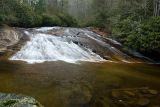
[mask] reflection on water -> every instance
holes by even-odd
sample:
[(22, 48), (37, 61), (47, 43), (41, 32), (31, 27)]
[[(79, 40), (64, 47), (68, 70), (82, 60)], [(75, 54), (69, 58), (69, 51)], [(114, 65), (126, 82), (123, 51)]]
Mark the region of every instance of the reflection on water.
[(71, 64), (63, 62), (48, 62), (40, 64), (34, 64), (32, 65), (20, 62), (4, 61), (0, 61), (0, 92), (13, 93), (20, 93), (34, 97), (39, 101), (46, 107), (93, 107), (96, 100), (103, 100), (106, 104), (105, 100), (109, 98), (108, 94), (111, 89), (128, 88), (148, 87), (159, 90), (160, 88), (160, 67), (157, 65), (134, 64), (112, 63), (93, 63)]

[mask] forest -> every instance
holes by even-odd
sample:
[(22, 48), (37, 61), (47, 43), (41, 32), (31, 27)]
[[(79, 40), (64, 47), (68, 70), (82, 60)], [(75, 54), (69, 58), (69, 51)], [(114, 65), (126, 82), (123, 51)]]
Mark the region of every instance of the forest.
[(151, 54), (156, 53), (160, 54), (160, 0), (0, 0), (0, 24), (6, 24), (11, 26), (24, 27), (28, 27), (51, 26), (57, 26), (80, 27), (96, 27), (108, 33), (112, 38), (116, 39), (122, 43), (123, 43), (126, 49), (132, 49), (137, 50), (143, 53)]

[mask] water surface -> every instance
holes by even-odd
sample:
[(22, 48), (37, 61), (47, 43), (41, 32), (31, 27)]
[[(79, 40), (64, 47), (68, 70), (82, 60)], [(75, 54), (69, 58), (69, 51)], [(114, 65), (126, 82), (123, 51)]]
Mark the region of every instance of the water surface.
[(47, 62), (39, 64), (28, 64), (24, 62), (13, 61), (9, 61), (1, 60), (0, 63), (0, 92), (11, 93), (19, 93), (34, 97), (39, 101), (46, 107), (94, 107), (94, 103), (97, 101), (102, 100), (103, 103), (108, 103), (104, 100), (110, 98), (109, 92), (113, 89), (130, 88), (148, 87), (152, 89), (160, 90), (160, 69), (159, 65), (143, 64), (137, 64), (131, 63), (133, 64), (121, 63), (108, 63), (110, 62), (102, 63), (90, 63), (84, 62), (80, 64), (75, 64), (67, 63), (59, 61), (55, 62)]

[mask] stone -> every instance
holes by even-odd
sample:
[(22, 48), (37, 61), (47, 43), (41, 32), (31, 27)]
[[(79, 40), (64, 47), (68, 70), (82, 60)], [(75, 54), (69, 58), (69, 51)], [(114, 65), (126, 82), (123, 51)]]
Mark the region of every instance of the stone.
[(157, 95), (158, 93), (158, 91), (156, 90), (148, 90), (150, 94)]
[(12, 55), (14, 53), (7, 53), (11, 51), (14, 52), (15, 52), (19, 50), (23, 44), (24, 43), (29, 40), (29, 37), (19, 28), (15, 28), (7, 26), (1, 26), (0, 29), (0, 56), (6, 56), (4, 57)]
[(90, 90), (87, 88), (82, 88), (78, 86), (79, 87), (74, 87), (74, 89), (72, 89), (72, 92), (70, 96), (69, 97), (71, 105), (72, 104), (77, 104), (75, 105), (79, 104), (77, 105), (81, 104), (85, 104), (89, 103), (92, 97)]
[(135, 93), (131, 91), (124, 91), (124, 93), (130, 96), (135, 96)]
[(103, 56), (103, 58), (107, 60), (112, 59), (108, 56)]
[(31, 97), (22, 95), (12, 94), (0, 93), (0, 107), (45, 107), (41, 105), (38, 101)]
[(113, 98), (118, 98), (120, 96), (120, 92), (116, 91), (113, 90), (111, 94)]
[(152, 106), (148, 106), (151, 107), (160, 107), (160, 105), (150, 105)]
[(147, 106), (150, 102), (150, 100), (145, 98), (142, 98), (138, 100), (137, 104), (140, 106)]
[(80, 43), (76, 41), (74, 41), (72, 42), (78, 45)]

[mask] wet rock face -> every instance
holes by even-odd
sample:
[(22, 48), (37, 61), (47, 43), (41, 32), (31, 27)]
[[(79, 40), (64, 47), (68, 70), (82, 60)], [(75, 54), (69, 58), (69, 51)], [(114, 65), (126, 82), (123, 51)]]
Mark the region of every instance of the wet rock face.
[(20, 37), (19, 36), (18, 32), (16, 31), (12, 28), (6, 27), (8, 28), (4, 27), (6, 28), (1, 28), (0, 31), (0, 50), (3, 51), (9, 46), (16, 44), (19, 40)]
[(34, 99), (34, 98), (22, 95), (10, 94), (0, 93), (0, 107), (43, 107), (39, 102)]
[(6, 53), (7, 55), (8, 53), (11, 54), (17, 51), (21, 48), (22, 44), (24, 44), (26, 40), (27, 42), (29, 39), (30, 38), (26, 35), (25, 34), (23, 30), (25, 29), (15, 28), (14, 28), (6, 26), (4, 27), (0, 27), (0, 55), (4, 55), (4, 53), (7, 57)]
[[(7, 51), (10, 54), (6, 56), (8, 57), (6, 58), (10, 57), (15, 54), (22, 49), (23, 45), (24, 47), (26, 43), (26, 41), (32, 40), (31, 38), (35, 37), (40, 38), (39, 34), (40, 35), (51, 36), (55, 38), (56, 39), (57, 38), (64, 43), (72, 44), (79, 47), (83, 50), (85, 51), (89, 49), (90, 53), (95, 54), (99, 56), (103, 59), (110, 61), (127, 62), (127, 63), (134, 62), (139, 62), (144, 61), (139, 58), (135, 58), (131, 55), (130, 55), (126, 52), (123, 51), (122, 48), (121, 44), (116, 41), (112, 39), (103, 37), (98, 34), (91, 31), (87, 29), (79, 28), (58, 27), (50, 27), (34, 28), (28, 29), (18, 28), (2, 27), (4, 28), (0, 28), (0, 54)], [(43, 44), (39, 43), (36, 46), (41, 48), (43, 47), (47, 48)], [(48, 41), (52, 44), (54, 44), (55, 40), (53, 41)], [(55, 44), (57, 46), (62, 44)], [(38, 52), (35, 50), (31, 50), (32, 52), (34, 51)], [(43, 43), (45, 42), (44, 40)], [(74, 47), (69, 47), (72, 48)], [(51, 53), (46, 53), (49, 54)]]
[(118, 42), (110, 38), (104, 37), (95, 32), (91, 31), (90, 29), (82, 28), (78, 28), (60, 27), (44, 27), (40, 28), (34, 28), (30, 30), (33, 31), (29, 33), (40, 33), (47, 34), (58, 37), (62, 37), (60, 38), (66, 40), (64, 41), (72, 42), (77, 45), (84, 49), (89, 49), (94, 53), (98, 54), (100, 56), (104, 59), (111, 61), (125, 62), (129, 63), (130, 62), (137, 62), (142, 61), (140, 57), (139, 59), (139, 56), (136, 56), (136, 57), (130, 53), (127, 53), (129, 52), (123, 50), (123, 46)]

